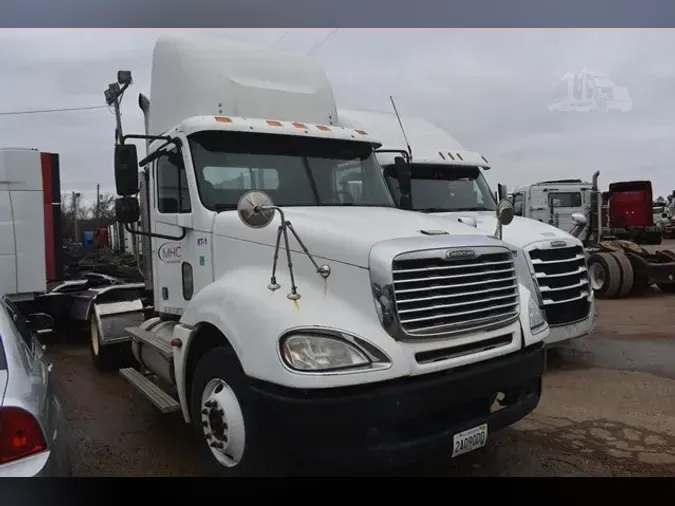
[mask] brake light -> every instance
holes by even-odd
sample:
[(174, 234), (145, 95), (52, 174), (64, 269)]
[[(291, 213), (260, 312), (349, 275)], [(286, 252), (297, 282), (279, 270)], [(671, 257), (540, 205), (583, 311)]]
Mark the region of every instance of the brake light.
[(29, 413), (23, 409), (14, 407), (5, 407), (0, 410), (0, 464), (2, 464), (43, 451), (47, 448), (45, 438), (41, 428), (36, 419)]

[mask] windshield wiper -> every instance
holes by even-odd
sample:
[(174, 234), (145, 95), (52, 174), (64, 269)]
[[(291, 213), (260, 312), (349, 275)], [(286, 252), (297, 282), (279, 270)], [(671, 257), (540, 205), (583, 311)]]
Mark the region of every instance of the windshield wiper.
[(490, 209), (483, 207), (466, 207), (462, 208), (431, 208), (415, 209), (415, 211), (429, 213), (445, 212), (480, 211), (490, 211)]
[(390, 208), (395, 206), (387, 204), (363, 203), (356, 203), (346, 202), (344, 203), (331, 203), (321, 204), (320, 207), (338, 207), (342, 206), (357, 207), (383, 207)]
[(421, 209), (414, 209), (415, 211), (427, 213), (444, 212), (450, 212), (455, 211), (455, 209), (435, 208), (423, 208)]
[(212, 209), (218, 212), (236, 210), (238, 205), (234, 204), (216, 204), (212, 206)]

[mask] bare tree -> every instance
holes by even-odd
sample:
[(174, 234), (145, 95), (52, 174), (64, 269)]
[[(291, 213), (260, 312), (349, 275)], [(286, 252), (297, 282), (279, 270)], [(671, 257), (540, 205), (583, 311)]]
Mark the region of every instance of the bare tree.
[(93, 219), (97, 218), (102, 222), (114, 221), (115, 217), (114, 205), (115, 203), (115, 196), (110, 193), (100, 194), (98, 205), (94, 201), (87, 209), (87, 219)]
[(88, 213), (89, 210), (84, 206), (83, 207), (81, 193), (72, 193), (62, 194), (61, 203), (62, 227), (64, 236), (75, 238), (75, 219), (78, 223), (89, 218)]

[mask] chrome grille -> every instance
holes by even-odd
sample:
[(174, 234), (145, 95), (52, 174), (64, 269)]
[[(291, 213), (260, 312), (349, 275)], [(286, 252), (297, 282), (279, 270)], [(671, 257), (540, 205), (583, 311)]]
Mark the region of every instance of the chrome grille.
[(590, 309), (588, 298), (590, 289), (584, 252), (582, 246), (573, 246), (571, 247), (554, 247), (529, 250), (529, 255), (544, 302), (544, 307), (549, 325), (563, 325), (584, 319), (588, 316)]
[[(513, 257), (508, 249), (497, 247), (476, 247), (469, 251), (476, 253), (473, 257), (445, 255), (446, 250), (440, 251), (436, 250), (400, 255), (393, 260), (394, 297), (401, 328), (409, 335), (415, 337), (427, 337), (505, 324), (518, 317), (519, 311), (518, 287)], [(466, 252), (458, 248), (447, 252)]]

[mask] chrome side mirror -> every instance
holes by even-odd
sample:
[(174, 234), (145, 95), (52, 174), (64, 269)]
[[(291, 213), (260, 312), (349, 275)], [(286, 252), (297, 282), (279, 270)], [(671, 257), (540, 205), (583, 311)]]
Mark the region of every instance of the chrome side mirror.
[(513, 220), (515, 215), (513, 205), (508, 199), (504, 198), (498, 203), (496, 211), (497, 219), (497, 227), (494, 236), (498, 239), (502, 240), (502, 227), (510, 224)]
[(324, 264), (319, 266), (295, 230), (292, 224), (286, 217), (282, 209), (274, 205), (270, 197), (264, 191), (252, 190), (243, 194), (239, 200), (237, 207), (237, 212), (240, 219), (246, 226), (255, 229), (261, 229), (270, 225), (274, 218), (275, 212), (279, 213), (281, 222), (277, 232), (271, 278), (268, 288), (271, 292), (280, 288), (276, 276), (278, 258), (282, 240), (284, 244), (288, 264), (291, 286), (290, 292), (286, 297), (291, 300), (297, 300), (301, 297), (297, 290), (288, 234), (289, 230), (305, 254), (310, 260), (314, 266), (318, 275), (324, 279), (328, 278), (331, 272), (330, 265)]
[(583, 214), (579, 213), (575, 213), (571, 216), (574, 226), (570, 233), (574, 237), (578, 237), (585, 228), (587, 224), (587, 219)]

